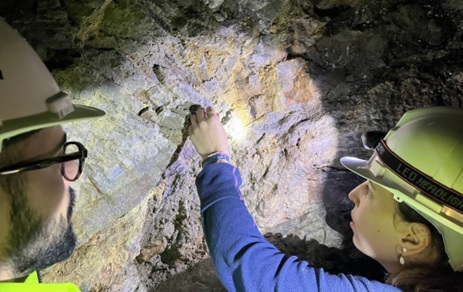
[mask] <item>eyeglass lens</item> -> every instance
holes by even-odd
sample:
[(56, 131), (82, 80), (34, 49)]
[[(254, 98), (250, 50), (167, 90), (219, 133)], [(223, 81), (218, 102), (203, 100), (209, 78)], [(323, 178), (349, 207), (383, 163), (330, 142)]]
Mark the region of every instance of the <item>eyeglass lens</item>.
[[(81, 159), (77, 158), (76, 159), (68, 161), (62, 163), (61, 170), (63, 175), (67, 180), (72, 181), (76, 180), (80, 175), (81, 171), (80, 160)], [(79, 153), (80, 151), (79, 147), (75, 144), (67, 144), (65, 147), (64, 151), (64, 155), (69, 155)]]

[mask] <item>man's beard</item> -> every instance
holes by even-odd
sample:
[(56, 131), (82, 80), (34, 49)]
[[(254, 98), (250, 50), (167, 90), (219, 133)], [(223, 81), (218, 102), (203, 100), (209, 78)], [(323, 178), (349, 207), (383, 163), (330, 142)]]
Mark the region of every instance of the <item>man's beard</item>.
[(68, 258), (72, 253), (76, 246), (76, 237), (72, 227), (71, 220), (75, 199), (75, 190), (69, 187), (70, 199), (70, 203), (68, 209), (67, 218), (61, 217), (58, 219), (45, 221), (41, 220), (38, 215), (28, 208), (24, 198), (15, 198), (22, 202), (17, 202), (10, 215), (12, 224), (10, 232), (8, 248), (9, 262), (15, 274), (20, 275), (27, 274), (35, 270), (43, 269)]

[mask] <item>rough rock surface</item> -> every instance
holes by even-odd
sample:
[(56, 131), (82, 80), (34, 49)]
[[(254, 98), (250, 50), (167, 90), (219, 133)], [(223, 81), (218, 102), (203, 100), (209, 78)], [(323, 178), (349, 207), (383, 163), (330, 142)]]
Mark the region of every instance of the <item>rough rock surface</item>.
[(78, 184), (79, 196), (74, 222), (80, 241), (79, 248), (70, 259), (45, 271), (45, 281), (73, 281), (86, 291), (224, 291), (215, 277), (203, 238), (194, 179), (200, 168), (199, 160), (186, 134), (185, 119), (190, 104), (216, 105), (229, 134), (233, 161), (241, 170), (244, 182), (243, 191), (248, 206), (262, 232), (285, 252), (296, 254), (334, 272), (352, 272), (375, 278), (381, 277), (381, 269), (354, 251), (349, 241), (349, 204), (346, 195), (360, 180), (342, 168), (337, 159), (345, 155), (367, 158), (369, 154), (361, 148), (360, 135), (367, 130), (387, 130), (408, 109), (430, 105), (445, 105), (463, 108), (462, 23), (463, 9), (462, 1), (348, 0), (283, 0), (190, 0), (186, 1), (112, 0), (61, 0), (25, 1), (1, 0), (0, 13), (29, 40), (64, 89), (76, 102), (100, 107), (109, 113), (104, 119), (67, 126), (70, 137), (83, 142), (90, 151), (85, 177)]

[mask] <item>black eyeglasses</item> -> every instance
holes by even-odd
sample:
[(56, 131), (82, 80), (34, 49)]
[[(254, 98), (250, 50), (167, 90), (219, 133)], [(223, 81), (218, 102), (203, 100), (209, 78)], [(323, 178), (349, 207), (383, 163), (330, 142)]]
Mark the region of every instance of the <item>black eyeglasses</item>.
[(81, 175), (84, 165), (85, 159), (88, 153), (86, 148), (80, 142), (66, 142), (63, 146), (63, 155), (58, 157), (44, 159), (35, 161), (20, 162), (6, 167), (0, 168), (0, 175), (6, 175), (41, 169), (49, 167), (55, 164), (61, 163), (61, 172), (64, 178), (69, 181), (76, 181)]

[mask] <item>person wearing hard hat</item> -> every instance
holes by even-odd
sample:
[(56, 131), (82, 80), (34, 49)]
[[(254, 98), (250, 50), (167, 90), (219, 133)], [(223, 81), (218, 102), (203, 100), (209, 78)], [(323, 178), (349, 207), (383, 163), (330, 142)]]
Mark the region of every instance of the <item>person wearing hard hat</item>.
[(190, 138), (197, 151), (203, 159), (203, 168), (195, 181), (201, 201), (201, 210), (206, 241), (218, 276), (228, 291), (463, 291), (463, 110), (449, 107), (430, 107), (412, 110), (404, 114), (396, 126), (378, 140), (366, 139), (369, 147), (375, 150), (369, 161), (344, 156), (340, 161), (345, 167), (363, 177), (367, 180), (350, 192), (348, 197), (354, 204), (351, 214), (354, 245), (363, 253), (380, 263), (387, 272), (384, 282), (373, 281), (359, 276), (344, 274), (334, 275), (313, 267), (309, 262), (286, 256), (261, 235), (247, 209), (240, 192), (241, 179), (238, 169), (230, 163), (226, 134), (213, 108), (199, 110), (191, 117)]
[(61, 91), (52, 76), (38, 56), (25, 40), (0, 17), (0, 254), (0, 291), (80, 291), (75, 285), (70, 283), (52, 284), (39, 284), (39, 276), (36, 271), (50, 266), (69, 257), (76, 246), (76, 240), (71, 223), (71, 219), (75, 196), (70, 184), (81, 176), (88, 150), (79, 142), (68, 141), (61, 125), (68, 122), (86, 120), (103, 116), (104, 112), (95, 108), (73, 104), (68, 95)]

